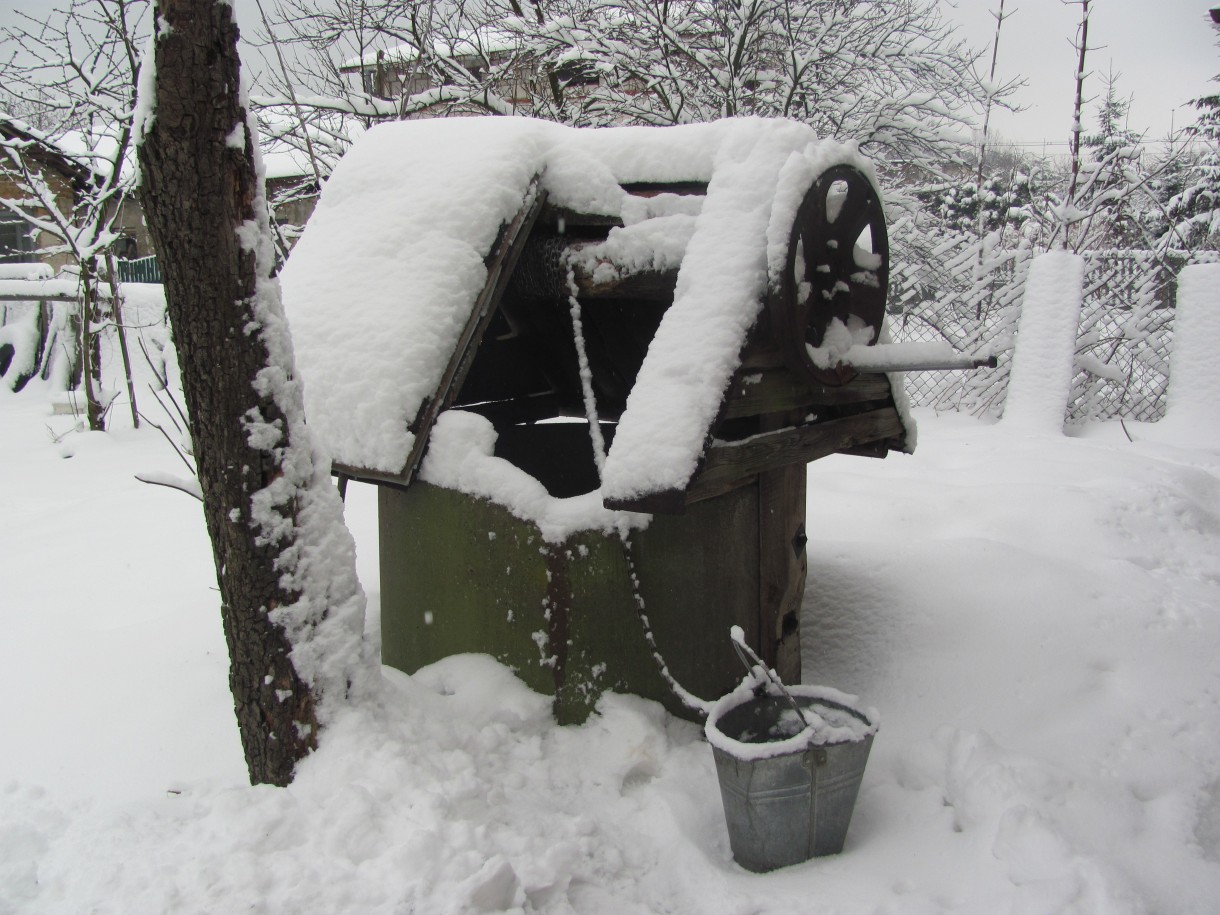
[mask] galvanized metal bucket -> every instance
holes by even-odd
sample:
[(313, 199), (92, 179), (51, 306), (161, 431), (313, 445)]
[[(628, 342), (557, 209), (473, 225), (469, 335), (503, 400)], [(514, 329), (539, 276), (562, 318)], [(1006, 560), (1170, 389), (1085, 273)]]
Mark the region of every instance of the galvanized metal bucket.
[(738, 691), (717, 703), (709, 716), (706, 730), (713, 749), (733, 858), (748, 871), (763, 872), (842, 851), (877, 724), (875, 712), (866, 713), (850, 704), (852, 698), (823, 687), (792, 687), (789, 696)]

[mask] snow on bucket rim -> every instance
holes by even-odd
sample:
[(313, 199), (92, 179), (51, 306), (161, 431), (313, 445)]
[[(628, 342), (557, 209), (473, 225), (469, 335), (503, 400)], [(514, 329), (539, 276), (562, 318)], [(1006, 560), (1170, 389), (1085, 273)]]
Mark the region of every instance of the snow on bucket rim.
[[(788, 687), (789, 693), (797, 700), (810, 700), (809, 706), (801, 703), (802, 710), (817, 720), (786, 739), (757, 742), (745, 742), (729, 736), (717, 726), (726, 715), (750, 702), (763, 698), (783, 701), (779, 691), (764, 680), (754, 675), (749, 675), (731, 692), (717, 700), (710, 709), (704, 729), (706, 738), (711, 746), (739, 760), (752, 761), (800, 753), (812, 746), (825, 747), (862, 741), (874, 735), (879, 728), (880, 716), (876, 708), (861, 706), (857, 697), (827, 686), (803, 685)], [(836, 725), (826, 722), (816, 710), (817, 704), (847, 711), (854, 720), (849, 724)], [(759, 696), (759, 685), (764, 687), (763, 695)]]

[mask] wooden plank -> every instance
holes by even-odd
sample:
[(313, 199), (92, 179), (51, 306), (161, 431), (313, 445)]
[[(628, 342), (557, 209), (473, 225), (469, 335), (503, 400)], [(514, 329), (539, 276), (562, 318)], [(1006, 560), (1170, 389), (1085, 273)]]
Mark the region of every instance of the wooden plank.
[(879, 459), (883, 459), (887, 457), (891, 449), (888, 442), (877, 442), (866, 445), (842, 449), (837, 453), (868, 458)]
[(813, 382), (784, 367), (738, 371), (728, 389), (724, 418), (734, 418), (793, 410), (809, 407), (864, 403), (889, 400), (892, 395), (888, 377), (878, 374), (858, 375), (852, 382), (841, 387), (833, 387)]
[[(49, 301), (60, 302), (74, 302), (79, 301), (80, 297), (78, 293), (58, 292), (31, 294), (9, 291), (0, 291), (0, 301), (13, 302), (45, 302)], [(108, 296), (102, 296), (103, 299), (108, 300)]]
[[(617, 534), (583, 530), (560, 543), (545, 543), (536, 526), (483, 499), (417, 481), (408, 491), (379, 488), (382, 660), (408, 674), (451, 654), (474, 652), (490, 654), (509, 667), (533, 690), (555, 696), (554, 711), (561, 723), (583, 722), (605, 690), (635, 694), (664, 703), (675, 714), (690, 717), (660, 676), (637, 614), (623, 546)], [(741, 626), (751, 647), (758, 648), (757, 489), (745, 488), (724, 499), (702, 503), (682, 517), (655, 519), (648, 529), (632, 533), (634, 564), (656, 646), (676, 680), (702, 698), (713, 699), (733, 689), (744, 673), (727, 637), (731, 626)]]
[(784, 429), (759, 435), (738, 443), (724, 443), (715, 445), (709, 450), (703, 467), (695, 476), (686, 492), (687, 503), (713, 497), (732, 490), (753, 475), (789, 464), (804, 464), (840, 451), (882, 440), (900, 437), (905, 430), (897, 412), (892, 406), (881, 409), (812, 425)]
[(426, 451), (431, 430), (439, 414), (451, 406), (458, 395), (489, 323), (494, 315), (525, 242), (545, 203), (546, 195), (535, 177), (526, 195), (524, 204), (514, 219), (504, 227), (489, 259), (487, 279), (474, 304), (434, 395), (425, 401), (411, 427), (415, 437), (414, 444), (405, 464), (397, 476), (401, 485), (410, 484)]
[(606, 508), (661, 514), (682, 513), (689, 504), (722, 495), (753, 482), (758, 474), (790, 464), (802, 465), (837, 452), (846, 451), (876, 442), (899, 438), (906, 432), (895, 408), (886, 407), (856, 415), (805, 426), (791, 427), (754, 436), (741, 442), (716, 444), (708, 451), (702, 468), (697, 471), (686, 491), (670, 490), (647, 493), (632, 499), (603, 501)]
[(786, 683), (800, 683), (799, 617), (807, 575), (807, 560), (805, 544), (806, 467), (800, 463), (760, 473), (758, 477), (759, 495), (759, 633), (760, 655), (769, 666), (774, 667)]
[(357, 466), (338, 463), (333, 463), (331, 469), (331, 476), (398, 489), (404, 489), (405, 485), (402, 478), (399, 474), (374, 470)]
[(512, 668), (533, 691), (554, 693), (553, 669), (539, 663), (542, 647), (533, 641), (533, 634), (546, 627), (543, 598), (547, 595), (547, 566), (537, 527), (486, 501), (417, 481), (408, 491), (378, 487), (381, 604), (381, 646), (383, 663), (409, 673), (449, 655), (467, 652), (487, 653)]

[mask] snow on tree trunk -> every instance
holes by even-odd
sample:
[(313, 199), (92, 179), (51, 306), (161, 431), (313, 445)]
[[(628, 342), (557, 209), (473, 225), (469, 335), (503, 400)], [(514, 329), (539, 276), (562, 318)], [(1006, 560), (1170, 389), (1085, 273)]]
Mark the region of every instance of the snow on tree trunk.
[(1085, 265), (1082, 256), (1055, 250), (1032, 260), (1027, 277), (1003, 417), (1005, 426), (1026, 432), (1061, 433), (1074, 370), (1075, 349), (1082, 298)]
[(146, 215), (164, 270), (167, 305), (180, 365), (221, 597), (221, 611), (231, 659), (230, 682), (251, 781), (283, 785), (291, 782), (296, 762), (316, 747), (318, 728), (327, 724), (329, 707), (368, 686), (372, 670), (363, 638), (364, 596), (355, 574), (353, 542), (342, 522), (342, 505), (329, 477), (329, 462), (316, 451), (305, 423), (300, 382), (295, 377), (290, 340), (280, 301), (256, 140), (241, 86), (236, 24), (225, 0), (160, 0), (154, 48), (155, 71), (142, 80), (140, 162)]
[(1220, 264), (1202, 264), (1185, 267), (1178, 280), (1169, 380), (1167, 392), (1167, 415), (1162, 425), (1174, 432), (1206, 437), (1214, 442), (1220, 427), (1220, 367), (1214, 353), (1216, 341), (1220, 339)]

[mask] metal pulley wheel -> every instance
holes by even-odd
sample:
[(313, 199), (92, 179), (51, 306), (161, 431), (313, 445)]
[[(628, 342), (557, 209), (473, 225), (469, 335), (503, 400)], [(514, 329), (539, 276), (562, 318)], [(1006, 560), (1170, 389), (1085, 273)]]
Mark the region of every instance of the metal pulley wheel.
[(871, 182), (858, 168), (839, 164), (826, 170), (813, 184), (798, 210), (779, 288), (769, 296), (770, 319), (777, 341), (789, 367), (823, 384), (842, 385), (855, 378), (855, 370), (836, 363), (820, 366), (810, 350), (831, 343), (838, 347), (845, 341), (870, 345), (876, 342), (884, 319), (889, 269), (889, 251), (883, 209)]

